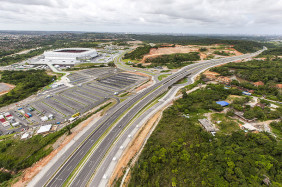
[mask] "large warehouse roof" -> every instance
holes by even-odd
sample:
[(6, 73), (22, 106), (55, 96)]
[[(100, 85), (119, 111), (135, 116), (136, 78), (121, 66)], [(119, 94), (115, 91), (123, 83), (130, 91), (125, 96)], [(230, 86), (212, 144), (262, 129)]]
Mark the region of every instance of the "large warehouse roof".
[(52, 51), (48, 51), (44, 52), (44, 57), (46, 58), (39, 60), (44, 63), (59, 64), (74, 64), (79, 63), (83, 61), (91, 59), (99, 55), (95, 49), (87, 48), (64, 48), (62, 49), (57, 49)]

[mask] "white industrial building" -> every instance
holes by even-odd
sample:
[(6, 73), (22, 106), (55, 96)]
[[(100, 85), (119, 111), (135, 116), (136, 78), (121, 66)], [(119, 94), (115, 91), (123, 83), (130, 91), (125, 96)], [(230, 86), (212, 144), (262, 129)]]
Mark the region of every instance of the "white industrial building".
[(58, 49), (53, 51), (47, 51), (43, 53), (44, 58), (39, 61), (44, 64), (48, 64), (69, 65), (75, 65), (73, 64), (84, 62), (98, 56), (98, 54), (96, 50), (95, 49), (85, 48), (66, 48), (62, 49)]
[(51, 130), (52, 126), (50, 123), (49, 125), (47, 125), (41, 126), (37, 132), (37, 134), (42, 134), (47, 133)]

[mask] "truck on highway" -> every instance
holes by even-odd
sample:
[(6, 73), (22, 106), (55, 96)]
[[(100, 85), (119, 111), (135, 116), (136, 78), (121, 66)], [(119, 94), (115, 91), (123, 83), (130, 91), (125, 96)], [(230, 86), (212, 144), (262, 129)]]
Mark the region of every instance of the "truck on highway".
[(70, 123), (76, 120), (78, 117), (70, 117), (72, 118), (68, 118), (70, 119), (68, 120)]
[(72, 115), (72, 118), (78, 117), (80, 114), (80, 112), (77, 113)]

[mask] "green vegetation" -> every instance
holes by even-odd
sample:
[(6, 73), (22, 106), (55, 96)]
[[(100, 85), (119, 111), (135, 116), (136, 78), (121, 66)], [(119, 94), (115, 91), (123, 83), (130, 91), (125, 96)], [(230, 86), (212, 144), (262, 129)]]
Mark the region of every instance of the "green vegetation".
[[(173, 106), (165, 110), (161, 120), (149, 139), (136, 164), (133, 168), (130, 181), (129, 186), (262, 186), (264, 178), (269, 178), (272, 185), (277, 186), (282, 185), (281, 156), (281, 149), (274, 138), (270, 135), (266, 133), (245, 133), (234, 126), (234, 122), (230, 121), (220, 123), (220, 128), (230, 134), (219, 133), (214, 137), (205, 131), (198, 123), (197, 119), (202, 118), (201, 114), (211, 109), (221, 111), (222, 107), (215, 106), (214, 101), (225, 99), (230, 94), (236, 94), (237, 90), (233, 89), (225, 90), (222, 85), (208, 85), (206, 89), (197, 90), (188, 95), (184, 95), (183, 98), (176, 101)], [(189, 113), (189, 118), (182, 117), (182, 112)], [(221, 114), (214, 119), (222, 118)], [(233, 131), (229, 129), (234, 127)]]
[(111, 43), (114, 45), (123, 46), (128, 46), (130, 45), (126, 42), (128, 41), (120, 40), (119, 41), (115, 41)]
[(115, 63), (112, 61), (107, 64), (109, 67), (115, 67)]
[(141, 64), (143, 63), (137, 63), (139, 64), (134, 64), (131, 66), (140, 68), (144, 68), (146, 67)]
[(248, 97), (243, 97), (241, 98), (235, 98), (230, 106), (231, 107), (239, 111), (244, 111), (244, 106), (248, 101), (249, 103), (250, 98)]
[(223, 76), (230, 76), (234, 74), (229, 70), (231, 69), (227, 67), (223, 65), (223, 66), (214, 67), (209, 70), (215, 72), (216, 72)]
[[(130, 65), (134, 63), (139, 63), (139, 60), (125, 59), (121, 60), (126, 63), (128, 65)], [(129, 62), (130, 60), (130, 64)]]
[(231, 134), (232, 132), (240, 130), (239, 125), (238, 127), (238, 123), (231, 119), (232, 118), (226, 117), (227, 116), (223, 113), (214, 113), (213, 115), (212, 113), (212, 118), (213, 122), (222, 121), (216, 126), (220, 129), (219, 133), (224, 134)]
[(181, 89), (184, 91), (188, 91), (192, 89), (198, 85), (198, 84), (203, 83), (205, 83), (201, 80), (202, 79), (198, 80), (193, 83), (188, 85)]
[(98, 67), (100, 65), (105, 63), (80, 63), (82, 64), (77, 64), (73, 67), (77, 68), (75, 67), (84, 68), (90, 68), (94, 66), (94, 67)]
[(158, 77), (159, 82), (160, 81), (165, 78), (169, 76), (171, 74), (163, 74), (159, 76)]
[(204, 59), (209, 60), (215, 58), (213, 57), (215, 56), (211, 54), (209, 55)]
[(121, 93), (120, 97), (124, 97), (128, 95), (129, 93), (130, 92), (126, 92), (122, 94)]
[(0, 82), (3, 82), (11, 84), (16, 85), (16, 87), (8, 93), (0, 97), (0, 107), (2, 107), (12, 103), (17, 102), (21, 100), (26, 98), (36, 92), (43, 87), (51, 83), (57, 77), (53, 76), (49, 76), (45, 71), (41, 70), (30, 70), (28, 71), (5, 71), (1, 72), (1, 77)]
[(217, 104), (216, 103), (215, 101), (224, 100), (226, 99), (228, 95), (232, 94), (233, 95), (241, 95), (241, 91), (236, 89), (224, 89), (224, 85), (207, 85), (207, 87), (203, 89), (195, 90), (197, 91), (193, 92), (188, 95), (184, 92), (182, 92), (186, 94), (183, 94), (183, 98), (178, 100), (175, 103), (175, 107), (176, 105), (178, 111), (186, 114), (191, 113), (201, 113), (206, 112), (210, 109), (212, 109), (216, 111), (222, 111), (223, 109), (224, 108)]
[(179, 68), (188, 65), (192, 63), (191, 61), (195, 61), (200, 60), (200, 57), (198, 52), (192, 52), (188, 53), (179, 53), (167, 55), (163, 55), (156, 57), (152, 58), (148, 58), (146, 59), (146, 63), (151, 63), (150, 67), (162, 66), (166, 66), (170, 69)]
[(203, 47), (202, 46), (199, 50), (200, 52), (204, 52), (207, 51), (207, 48)]
[(282, 47), (276, 47), (278, 48), (269, 49), (263, 52), (258, 56), (260, 57), (269, 57), (278, 56), (282, 56)]
[(188, 82), (187, 78), (184, 78), (180, 80), (175, 84), (183, 84)]
[(278, 121), (280, 122), (274, 122), (270, 123), (270, 128), (271, 126), (272, 131), (278, 138), (281, 143), (282, 137), (282, 121)]
[(4, 172), (0, 172), (0, 184), (5, 181), (10, 180), (8, 179), (12, 178), (12, 175), (10, 173)]
[(69, 71), (74, 71), (86, 69), (95, 68), (105, 67), (109, 66), (109, 65), (113, 67), (114, 63), (113, 62), (109, 62), (107, 65), (104, 63), (83, 63), (67, 69), (64, 70)]
[(214, 55), (215, 54), (223, 56), (230, 56), (230, 53), (228, 53), (224, 51), (214, 51)]
[(29, 58), (40, 55), (41, 54), (46, 50), (45, 48), (42, 48), (38, 49), (32, 50), (25, 54), (19, 54), (15, 55), (7, 56), (2, 57), (0, 60), (1, 61), (0, 66), (4, 66), (9, 65), (14, 63), (23, 61), (28, 59)]
[[(271, 82), (278, 83), (282, 82), (282, 60), (274, 61), (260, 61), (255, 60), (251, 61), (238, 63), (229, 63), (223, 66), (213, 68), (210, 70), (225, 75), (231, 75), (236, 74), (234, 75), (238, 76), (243, 79), (254, 82), (259, 81), (263, 81), (265, 84)], [(227, 73), (225, 72), (229, 70), (232, 69), (236, 71)]]
[(256, 95), (263, 95), (270, 96), (272, 99), (281, 101), (282, 99), (281, 93), (279, 91), (276, 87), (276, 84), (282, 84), (282, 60), (272, 61), (258, 61), (255, 60), (246, 62), (238, 63), (230, 63), (219, 67), (215, 67), (210, 70), (220, 74), (224, 76), (228, 76), (235, 75), (240, 78), (249, 81), (253, 82), (262, 81), (266, 85), (260, 86), (255, 86), (249, 82), (243, 82), (239, 83), (239, 82), (234, 80), (230, 83), (233, 85), (249, 89), (250, 90), (254, 90)]
[(270, 44), (260, 43), (255, 41), (247, 40), (242, 40), (242, 38), (238, 37), (237, 38), (239, 39), (233, 39), (237, 37), (217, 37), (213, 36), (209, 37), (193, 36), (183, 36), (161, 35), (151, 35), (147, 34), (149, 35), (131, 35), (131, 38), (149, 43), (167, 43), (171, 44), (190, 45), (206, 45), (219, 44), (223, 44), (233, 46), (233, 48), (243, 53), (249, 53), (254, 52), (261, 49), (264, 45), (267, 46), (272, 44)]
[(170, 72), (172, 70), (161, 70), (163, 71), (159, 71), (162, 73)]
[(243, 110), (244, 110), (244, 116), (246, 119), (250, 119), (257, 118), (257, 119), (265, 121), (265, 120), (278, 119), (282, 116), (282, 108), (277, 108), (279, 109), (275, 110), (274, 111), (267, 107), (262, 108), (257, 106), (253, 107), (248, 107), (248, 105), (246, 105)]
[(27, 140), (23, 141), (15, 139), (11, 139), (3, 141), (0, 142), (0, 151), (1, 149), (0, 157), (1, 161), (0, 163), (0, 167), (3, 168), (16, 172), (20, 170), (28, 167), (43, 157), (47, 155), (52, 151), (52, 147), (47, 147), (47, 145), (54, 143), (63, 133), (64, 135), (64, 130), (62, 130), (48, 135), (44, 137), (40, 135), (33, 136), (33, 137)]
[[(240, 111), (244, 112), (244, 117), (247, 119), (252, 119), (257, 118), (257, 119), (262, 121), (275, 119), (279, 119), (282, 114), (282, 109), (281, 107), (276, 109), (277, 110), (272, 110), (268, 107), (270, 104), (268, 101), (262, 100), (259, 102), (264, 105), (266, 106), (262, 107), (256, 106), (252, 107), (246, 104), (250, 101), (250, 97), (246, 96), (245, 96), (241, 98), (235, 98), (232, 103), (229, 107), (238, 111)], [(228, 115), (232, 116), (231, 114)]]
[(154, 48), (149, 45), (145, 45), (145, 46), (138, 47), (134, 50), (131, 52), (124, 55), (124, 59), (138, 60), (143, 58), (144, 55), (149, 53), (151, 48)]

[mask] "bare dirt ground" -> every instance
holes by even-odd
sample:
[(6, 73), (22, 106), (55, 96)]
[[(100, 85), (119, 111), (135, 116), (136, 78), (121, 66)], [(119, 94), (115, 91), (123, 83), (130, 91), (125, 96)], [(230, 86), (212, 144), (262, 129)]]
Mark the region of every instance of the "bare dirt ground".
[(221, 75), (219, 73), (210, 71), (209, 70), (205, 70), (207, 71), (203, 72), (204, 75), (215, 75), (213, 76)]
[(145, 124), (135, 136), (133, 140), (130, 144), (126, 149), (123, 154), (123, 155), (116, 166), (113, 174), (109, 180), (108, 186), (112, 186), (114, 180), (120, 178), (123, 174), (123, 169), (126, 168), (126, 167), (129, 162), (136, 154), (141, 148), (143, 144), (145, 139), (157, 120), (158, 120), (161, 115), (162, 111), (159, 111)]
[(240, 98), (243, 96), (233, 95), (229, 95), (227, 99), (225, 100), (230, 103), (233, 102), (234, 99), (236, 98)]
[(7, 93), (14, 88), (15, 88), (15, 85), (13, 85), (6, 83), (0, 83), (0, 96), (6, 94)]
[[(238, 56), (243, 54), (239, 52), (238, 51), (231, 47), (231, 48), (227, 46), (226, 47), (225, 49), (220, 49), (216, 48), (220, 45), (215, 45), (217, 44), (214, 45), (205, 46), (195, 45), (187, 45), (185, 46), (177, 45), (174, 47), (161, 47), (157, 49), (156, 48), (152, 48), (149, 53), (150, 54), (145, 55), (142, 60), (141, 63), (145, 63), (145, 60), (148, 58), (154, 58), (158, 56), (168, 54), (183, 53), (196, 52), (200, 52), (200, 55), (201, 60), (202, 60), (206, 59), (208, 55), (213, 54), (213, 52), (217, 50), (222, 51), (224, 51), (231, 54), (231, 56), (234, 55)], [(206, 48), (207, 50), (208, 51), (201, 52), (198, 50), (201, 48)]]
[(244, 54), (238, 51), (233, 48), (229, 48), (235, 53), (236, 56), (242, 55)]
[(14, 187), (19, 187), (26, 186), (29, 181), (37, 174), (38, 174), (41, 169), (61, 150), (85, 127), (94, 119), (100, 118), (101, 113), (102, 111), (93, 115), (89, 118), (86, 120), (82, 122), (71, 130), (72, 132), (72, 134), (67, 136), (68, 135), (64, 135), (61, 137), (52, 145), (54, 149), (50, 154), (39, 161), (29, 168), (25, 169), (23, 172), (23, 173), (19, 179), (16, 183), (11, 186)]
[(194, 52), (198, 51), (198, 48), (190, 45), (186, 46), (182, 46), (170, 47), (163, 47), (156, 49), (157, 48), (152, 48), (149, 53), (148, 55), (145, 55), (141, 62), (144, 63), (147, 58), (156, 57), (162, 55), (168, 54), (183, 53)]

